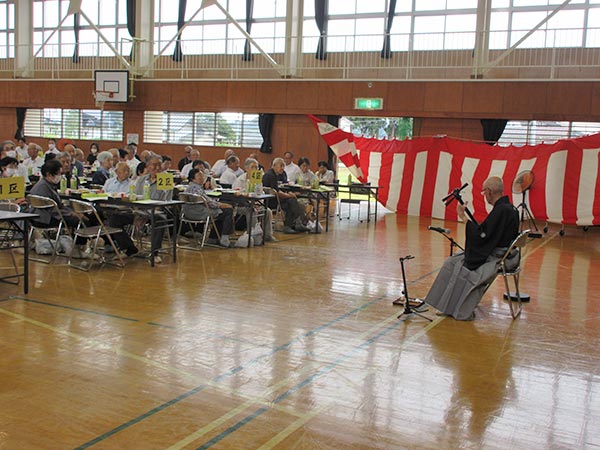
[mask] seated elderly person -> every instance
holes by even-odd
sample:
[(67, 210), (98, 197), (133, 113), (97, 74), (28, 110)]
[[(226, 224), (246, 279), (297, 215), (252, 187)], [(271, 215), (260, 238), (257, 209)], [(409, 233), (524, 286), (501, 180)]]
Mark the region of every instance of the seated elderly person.
[(226, 164), (226, 168), (219, 178), (219, 183), (222, 185), (227, 185), (232, 186), (236, 179), (244, 173), (242, 169), (240, 169), (240, 161), (238, 157), (233, 155), (227, 159)]
[(79, 185), (79, 180), (78, 176), (74, 172), (75, 167), (73, 164), (71, 156), (68, 152), (61, 152), (56, 155), (56, 158), (61, 162), (62, 166), (62, 175), (66, 178), (68, 186), (72, 186), (71, 181), (73, 179), (77, 180), (76, 184)]
[[(474, 310), (480, 301), (488, 286), (496, 277), (501, 259), (519, 232), (519, 213), (505, 195), (503, 181), (498, 177), (490, 177), (484, 182), (482, 192), (487, 202), (493, 207), (486, 219), (479, 226), (469, 220), (465, 213), (466, 205), (458, 204), (457, 211), (459, 218), (466, 222), (465, 252), (447, 258), (428, 294), (424, 300), (442, 313), (453, 317), (458, 320), (473, 320)], [(508, 260), (509, 264), (518, 262), (519, 255), (515, 255), (515, 261)]]
[[(81, 216), (71, 209), (63, 204), (57, 192), (57, 187), (60, 182), (62, 166), (60, 162), (56, 159), (52, 159), (42, 166), (42, 178), (31, 188), (31, 194), (49, 198), (55, 201), (58, 206), (66, 224), (71, 228), (76, 227), (79, 222)], [(54, 227), (58, 225), (60, 221), (59, 213), (53, 209), (42, 209), (33, 211), (41, 216), (32, 222), (41, 227)], [(136, 253), (137, 251), (133, 243), (126, 233), (122, 231), (111, 235), (117, 246), (128, 254), (132, 253), (134, 248)], [(86, 242), (84, 238), (78, 237), (75, 243), (76, 245), (71, 256), (76, 257), (80, 257), (84, 256), (83, 246)], [(89, 219), (85, 218), (89, 225), (94, 225), (94, 218)]]
[[(223, 247), (231, 247), (229, 235), (233, 233), (233, 207), (228, 204), (218, 202), (206, 195), (204, 188), (205, 175), (203, 170), (196, 169), (192, 169), (189, 173), (188, 177), (189, 183), (184, 193), (197, 195), (202, 197), (206, 204), (187, 204), (183, 206), (183, 212), (186, 217), (192, 220), (204, 220), (210, 216), (214, 219), (218, 231), (221, 236), (218, 244)], [(210, 239), (215, 239), (217, 236), (212, 229)]]
[[(161, 171), (162, 161), (161, 157), (153, 153), (148, 159), (146, 166), (147, 170), (147, 174), (139, 176), (136, 181), (136, 195), (144, 195), (144, 188), (147, 184), (149, 191), (150, 199), (160, 201), (172, 201), (173, 190), (158, 190), (157, 175)], [(151, 251), (153, 254), (155, 262), (160, 263), (161, 259), (158, 256), (158, 252), (162, 246), (164, 234), (164, 227), (160, 226), (151, 231)], [(166, 212), (155, 213), (155, 220), (158, 224), (167, 222), (167, 217)]]
[[(246, 172), (245, 172), (236, 179), (232, 186), (235, 190), (245, 191), (248, 185), (248, 173), (250, 172), (259, 170), (259, 166), (258, 161), (252, 158), (247, 158), (244, 164)], [(271, 209), (261, 207), (256, 210), (256, 213), (260, 214), (264, 214), (264, 219), (263, 223), (264, 229), (264, 241), (277, 241), (273, 234), (272, 224), (273, 218)], [(236, 210), (236, 215), (245, 215), (247, 226), (250, 222), (249, 218), (251, 212), (250, 207), (244, 199), (240, 199), (240, 203)], [(247, 228), (251, 229), (254, 227), (254, 223)], [(251, 216), (256, 217), (254, 213)]]
[(129, 193), (129, 189), (132, 181), (130, 179), (130, 166), (125, 162), (119, 162), (116, 167), (115, 172), (115, 176), (106, 180), (103, 186), (103, 191), (107, 193)]
[(92, 184), (103, 186), (108, 179), (110, 178), (111, 174), (110, 172), (113, 167), (114, 157), (112, 153), (108, 151), (104, 151), (99, 153), (97, 157), (97, 161), (99, 164), (99, 166), (92, 176)]
[(27, 150), (28, 158), (24, 159), (22, 165), (26, 170), (28, 175), (32, 175), (39, 176), (41, 173), (41, 168), (44, 163), (44, 158), (40, 156), (42, 149), (38, 144), (34, 143), (29, 143)]
[[(272, 189), (279, 199), (282, 208), (285, 214), (284, 227), (284, 233), (290, 234), (300, 232), (310, 231), (305, 225), (306, 217), (304, 209), (299, 203), (294, 193), (290, 192), (284, 192), (280, 189), (280, 185), (287, 184), (287, 176), (284, 169), (285, 163), (282, 158), (275, 158), (272, 164), (272, 168), (267, 171), (263, 176), (263, 186)], [(268, 206), (272, 209), (277, 208), (277, 199), (271, 199)]]
[(320, 183), (329, 184), (334, 182), (335, 176), (334, 171), (330, 170), (327, 161), (319, 161), (317, 164), (318, 168), (317, 169), (316, 175)]

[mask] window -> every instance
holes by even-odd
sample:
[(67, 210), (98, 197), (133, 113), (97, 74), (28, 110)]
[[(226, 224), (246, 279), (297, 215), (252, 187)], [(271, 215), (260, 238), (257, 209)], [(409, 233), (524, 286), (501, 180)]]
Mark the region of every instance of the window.
[(258, 125), (258, 114), (230, 113), (184, 112), (146, 111), (144, 115), (144, 143), (160, 143), (189, 144), (207, 146), (237, 147), (258, 148), (263, 144)]
[[(192, 22), (182, 31), (183, 49), (184, 54), (242, 54), (244, 49), (245, 38), (235, 25), (231, 24), (227, 17), (216, 7), (205, 8), (195, 15), (201, 4), (202, 0), (187, 0), (185, 21), (189, 21), (194, 14)], [(269, 0), (265, 1), (254, 2), (251, 35), (267, 53), (283, 52), (285, 42), (281, 37), (285, 35), (286, 10), (286, 0)], [(154, 51), (157, 55), (177, 33), (178, 6), (171, 0), (154, 0), (155, 20), (154, 39), (155, 43)], [(245, 0), (221, 0), (220, 3), (245, 30), (246, 4)], [(168, 54), (173, 52), (173, 43), (163, 51)]]
[(14, 3), (6, 0), (0, 0), (0, 59), (10, 58), (14, 58), (14, 41), (15, 37), (14, 32), (14, 24), (15, 16), (14, 18), (15, 7)]
[(343, 116), (340, 121), (340, 129), (352, 133), (357, 136), (361, 136), (369, 138), (386, 139), (406, 139), (412, 137), (413, 133), (413, 118), (399, 117), (381, 117)]
[(50, 138), (63, 138), (87, 140), (123, 141), (123, 111), (86, 110), (72, 109), (61, 109), (47, 108), (45, 109), (27, 109), (24, 130), (26, 136)]
[(552, 143), (561, 139), (573, 138), (600, 132), (600, 123), (588, 122), (568, 122), (546, 121), (509, 121), (501, 137), (498, 142), (499, 145), (534, 145), (542, 143)]
[[(33, 7), (34, 47), (34, 53), (38, 52), (45, 41), (50, 39), (38, 54), (42, 57), (69, 57), (73, 56), (75, 40), (73, 15), (67, 16), (70, 1), (66, 0), (34, 0)], [(82, 0), (81, 9), (107, 40), (122, 54), (129, 54), (131, 47), (126, 21), (126, 0)], [(79, 56), (112, 56), (114, 52), (103, 42), (96, 30), (81, 16), (80, 25), (79, 40), (80, 44), (79, 51)], [(62, 22), (60, 30), (52, 34)]]

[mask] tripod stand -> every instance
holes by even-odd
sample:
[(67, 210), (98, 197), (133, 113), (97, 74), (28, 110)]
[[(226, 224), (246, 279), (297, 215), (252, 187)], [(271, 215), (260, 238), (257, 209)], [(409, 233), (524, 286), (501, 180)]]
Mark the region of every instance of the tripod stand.
[[(431, 322), (432, 320), (422, 314), (416, 309), (424, 304), (423, 300), (416, 299), (411, 299), (408, 294), (407, 286), (407, 282), (405, 273), (404, 262), (405, 260), (409, 260), (415, 258), (411, 255), (407, 255), (407, 256), (399, 258), (401, 265), (402, 271), (403, 285), (404, 287), (402, 293), (404, 297), (404, 309), (402, 313), (397, 317), (399, 318), (405, 315), (415, 314)], [(420, 302), (419, 306), (413, 308), (410, 304), (412, 300), (418, 303)], [(396, 300), (393, 304), (399, 304)]]
[[(540, 233), (534, 218), (531, 212), (526, 203), (526, 195), (527, 189), (522, 191), (522, 201), (516, 208), (521, 211), (520, 218), (520, 231), (523, 231), (523, 229), (535, 230), (535, 233), (530, 233), (529, 236), (533, 238), (538, 238), (543, 235)], [(524, 228), (523, 224), (527, 220), (528, 226)]]

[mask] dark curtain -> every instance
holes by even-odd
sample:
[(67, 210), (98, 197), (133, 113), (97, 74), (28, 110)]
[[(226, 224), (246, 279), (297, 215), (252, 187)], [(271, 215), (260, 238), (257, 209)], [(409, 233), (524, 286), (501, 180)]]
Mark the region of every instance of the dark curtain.
[[(246, 0), (246, 30), (248, 34), (250, 34), (252, 25), (253, 17), (253, 8), (254, 0)], [(252, 61), (253, 57), (251, 50), (251, 45), (250, 40), (246, 39), (244, 50), (244, 53), (242, 59), (244, 61)]]
[(396, 5), (396, 0), (390, 0), (389, 7), (387, 14), (384, 32), (385, 33), (383, 47), (381, 53), (381, 58), (387, 59), (391, 58), (391, 49), (390, 34), (394, 18)]
[[(178, 26), (178, 32), (180, 32), (185, 24), (185, 16), (186, 12), (187, 0), (179, 0)], [(172, 56), (173, 61), (180, 62), (183, 60), (183, 55), (181, 47), (181, 34), (178, 34), (176, 41), (174, 52)]]
[(263, 142), (260, 149), (260, 153), (272, 153), (272, 145), (271, 136), (275, 114), (261, 113), (259, 115), (259, 130), (263, 139)]
[(328, 0), (315, 0), (315, 20), (320, 33), (320, 36), (316, 53), (315, 58), (321, 60), (327, 59), (327, 38), (328, 16)]
[(14, 136), (15, 139), (19, 139), (24, 137), (24, 123), (26, 115), (27, 108), (19, 107), (17, 108), (16, 109), (16, 120), (17, 128), (16, 132)]
[(508, 120), (502, 119), (481, 119), (481, 122), (483, 130), (483, 139), (487, 145), (495, 145), (501, 137), (504, 130), (507, 124)]
[(79, 50), (79, 42), (80, 20), (80, 14), (76, 13), (75, 13), (73, 17), (74, 17), (74, 33), (75, 41), (74, 52), (72, 58), (72, 62), (75, 63), (79, 63), (80, 61)]
[[(328, 146), (328, 157), (327, 161), (330, 169), (337, 173), (336, 158), (335, 154), (332, 149)], [(331, 124), (337, 128), (339, 128), (339, 122), (342, 116), (336, 115), (327, 115), (327, 123)]]
[[(136, 34), (136, 24), (135, 26), (136, 18), (136, 0), (126, 0), (127, 16), (127, 28), (131, 38), (135, 38)], [(129, 58), (132, 59), (133, 55), (133, 45), (132, 47)]]

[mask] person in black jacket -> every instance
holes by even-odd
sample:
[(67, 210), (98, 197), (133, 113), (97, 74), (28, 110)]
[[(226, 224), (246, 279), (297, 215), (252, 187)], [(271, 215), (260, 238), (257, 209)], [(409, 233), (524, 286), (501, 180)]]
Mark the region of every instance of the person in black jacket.
[[(304, 209), (299, 203), (294, 193), (281, 191), (281, 187), (287, 184), (287, 176), (284, 169), (285, 163), (282, 158), (275, 158), (270, 169), (263, 175), (263, 186), (269, 188), (273, 189), (279, 199), (280, 204), (285, 216), (284, 221), (284, 232), (289, 234), (293, 233), (309, 231), (309, 228), (305, 226), (306, 216)], [(269, 208), (273, 209), (277, 208), (277, 199), (272, 199), (269, 203)]]
[[(499, 261), (519, 232), (519, 213), (505, 195), (503, 181), (498, 177), (490, 177), (484, 182), (482, 192), (487, 202), (494, 207), (482, 224), (476, 224), (469, 220), (466, 214), (467, 205), (458, 204), (457, 209), (458, 218), (466, 222), (465, 252), (450, 257), (446, 260), (424, 301), (443, 313), (459, 320), (473, 320), (474, 310), (491, 282), (497, 275)], [(519, 260), (516, 254), (514, 264)]]

